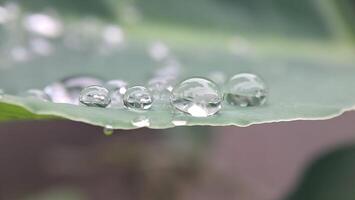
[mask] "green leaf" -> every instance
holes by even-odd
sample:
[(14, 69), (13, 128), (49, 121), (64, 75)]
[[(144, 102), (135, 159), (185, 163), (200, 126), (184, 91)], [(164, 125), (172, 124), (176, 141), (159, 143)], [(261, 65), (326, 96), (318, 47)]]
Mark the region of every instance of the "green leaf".
[[(216, 1), (209, 0), (199, 13), (200, 18), (190, 22), (178, 13), (182, 8), (175, 6), (169, 18), (162, 20), (163, 11), (159, 15), (161, 1), (155, 0), (153, 5), (145, 5), (144, 1), (137, 1), (136, 5), (146, 18), (135, 25), (126, 25), (124, 29), (128, 38), (125, 48), (107, 56), (99, 55), (90, 50), (80, 53), (65, 48), (59, 44), (53, 56), (32, 60), (28, 62), (12, 64), (10, 68), (4, 61), (0, 62), (5, 67), (0, 68), (0, 86), (9, 94), (0, 99), (0, 120), (33, 119), (44, 116), (59, 117), (100, 126), (110, 125), (117, 129), (134, 129), (131, 121), (142, 115), (149, 118), (151, 128), (166, 128), (173, 127), (172, 120), (185, 120), (188, 126), (199, 125), (224, 126), (228, 125), (245, 126), (262, 123), (306, 119), (327, 119), (353, 109), (355, 104), (355, 78), (354, 49), (351, 43), (341, 43), (337, 40), (326, 39), (337, 35), (331, 30), (327, 31), (327, 22), (314, 27), (302, 21), (297, 21), (297, 11), (289, 18), (298, 22), (288, 26), (286, 20), (279, 28), (276, 22), (266, 35), (260, 34), (261, 27), (250, 30), (254, 35), (234, 28), (224, 29), (229, 26), (235, 27), (239, 24), (245, 23), (245, 27), (258, 20), (248, 18), (235, 22), (229, 19), (230, 16), (237, 17), (234, 12), (222, 13), (233, 3), (227, 0), (215, 8)], [(144, 113), (138, 113), (123, 109), (104, 109), (45, 102), (30, 98), (19, 97), (15, 94), (30, 88), (42, 88), (55, 81), (77, 74), (87, 74), (101, 77), (106, 80), (113, 79), (124, 79), (132, 85), (144, 85), (147, 81), (160, 66), (149, 58), (147, 51), (149, 44), (155, 40), (160, 40), (168, 44), (173, 53), (182, 64), (181, 79), (193, 76), (209, 76), (212, 72), (219, 71), (231, 76), (236, 73), (247, 72), (259, 74), (267, 82), (270, 92), (267, 105), (259, 107), (240, 108), (224, 104), (223, 108), (217, 115), (206, 118), (194, 118), (178, 112), (173, 112), (171, 107), (157, 103), (151, 110)], [(234, 55), (230, 49), (230, 43), (237, 33), (248, 41), (250, 49), (246, 54)], [(262, 23), (272, 22), (275, 15), (267, 17), (275, 8), (271, 7), (260, 13), (265, 18)], [(311, 12), (318, 10), (313, 7), (308, 7), (306, 14), (316, 21), (323, 21), (319, 14)], [(202, 0), (194, 0), (194, 8), (185, 12), (187, 16), (193, 17), (198, 5), (202, 5)], [(209, 24), (204, 24), (207, 16), (200, 14), (210, 12), (214, 21)], [(305, 30), (296, 32), (293, 37), (285, 37), (285, 30)], [(266, 5), (260, 5), (251, 9), (250, 13), (259, 13)], [(292, 7), (280, 7), (278, 15), (287, 15), (283, 11), (288, 9), (292, 12)], [(245, 1), (240, 1), (245, 7), (245, 12), (249, 4)], [(306, 27), (312, 27), (308, 33)], [(241, 9), (238, 5), (230, 8), (237, 8)], [(275, 35), (280, 37), (270, 37)]]

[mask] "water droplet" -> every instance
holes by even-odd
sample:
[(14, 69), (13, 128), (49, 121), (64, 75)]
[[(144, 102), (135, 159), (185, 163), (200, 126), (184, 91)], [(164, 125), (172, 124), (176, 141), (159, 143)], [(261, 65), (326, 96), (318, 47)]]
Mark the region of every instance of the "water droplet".
[(153, 59), (157, 61), (161, 61), (168, 57), (170, 52), (168, 47), (164, 43), (157, 41), (159, 42), (154, 42), (149, 48), (149, 54)]
[(85, 88), (81, 91), (79, 99), (80, 103), (81, 103), (87, 106), (94, 107), (106, 107), (110, 104), (111, 100), (110, 95), (109, 97), (109, 92), (106, 88), (99, 86), (90, 86)]
[(138, 111), (142, 111), (145, 110), (150, 109), (153, 103), (153, 99), (152, 95), (148, 89), (144, 87), (140, 86), (134, 86), (136, 87), (129, 88), (126, 92), (123, 99), (124, 104), (127, 108)]
[(150, 126), (150, 122), (149, 118), (148, 118), (144, 116), (140, 116), (136, 118), (131, 121), (131, 122), (133, 126), (141, 128), (142, 127), (148, 127)]
[(187, 125), (187, 121), (181, 120), (173, 120), (172, 123), (173, 124), (176, 126), (183, 126)]
[(120, 80), (109, 80), (105, 85), (105, 86), (110, 92), (111, 102), (110, 107), (123, 107), (123, 95), (126, 93), (128, 85), (129, 84), (124, 81)]
[(34, 38), (29, 41), (29, 45), (32, 51), (36, 54), (42, 56), (46, 56), (50, 55), (53, 51), (54, 50), (52, 44), (47, 40), (43, 38)]
[(99, 79), (94, 77), (86, 76), (71, 76), (66, 78), (65, 78), (58, 82), (53, 83), (45, 87), (44, 91), (51, 97), (53, 102), (58, 103), (65, 103), (79, 105), (79, 100), (80, 92), (85, 88), (89, 86), (96, 85), (102, 85), (102, 81)]
[(209, 80), (202, 78), (191, 78), (183, 81), (174, 88), (172, 93), (171, 100), (172, 105), (177, 109), (181, 111), (189, 114), (195, 117), (205, 117), (210, 116), (218, 112), (222, 107), (221, 103), (223, 99), (223, 94), (215, 83)]
[(112, 126), (110, 125), (106, 125), (103, 130), (104, 135), (109, 136), (111, 136), (114, 132), (114, 130)]
[(44, 101), (51, 101), (50, 95), (49, 97), (44, 91), (37, 89), (30, 89), (25, 92), (21, 93), (19, 96), (25, 97), (29, 97), (38, 99)]
[(28, 16), (24, 18), (23, 24), (26, 30), (32, 33), (46, 37), (55, 38), (61, 35), (62, 31), (62, 22), (57, 19), (51, 16), (44, 14), (40, 13), (36, 13)]
[(243, 74), (238, 74), (232, 77), (229, 81), (226, 87), (226, 100), (229, 104), (236, 105), (243, 107), (250, 106), (257, 106), (265, 104), (267, 95), (267, 90), (266, 85), (263, 80), (254, 74), (242, 73)]

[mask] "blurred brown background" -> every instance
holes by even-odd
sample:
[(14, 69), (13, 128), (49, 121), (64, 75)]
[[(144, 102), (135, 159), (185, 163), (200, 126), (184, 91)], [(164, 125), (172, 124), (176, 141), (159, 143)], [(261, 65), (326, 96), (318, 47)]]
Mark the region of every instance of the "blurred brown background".
[(259, 200), (282, 199), (290, 192), (294, 191), (305, 169), (312, 163), (314, 159), (335, 149), (339, 146), (353, 143), (355, 136), (354, 131), (355, 112), (349, 112), (339, 117), (325, 121), (305, 121), (285, 122), (251, 126), (247, 128), (229, 127), (204, 128), (206, 127), (178, 128), (163, 131), (146, 129), (127, 131), (118, 130), (112, 137), (105, 136), (100, 128), (68, 121), (44, 121), (4, 123), (0, 125), (0, 199), (90, 199), (94, 200), (129, 199), (189, 199), (193, 200), (222, 199)]

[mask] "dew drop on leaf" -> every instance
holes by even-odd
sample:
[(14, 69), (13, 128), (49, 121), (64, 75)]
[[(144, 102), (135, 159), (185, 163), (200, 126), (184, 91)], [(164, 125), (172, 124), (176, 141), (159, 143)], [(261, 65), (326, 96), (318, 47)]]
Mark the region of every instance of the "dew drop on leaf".
[(112, 126), (110, 125), (106, 125), (103, 130), (104, 135), (109, 136), (111, 136), (114, 132), (114, 130)]
[(171, 98), (171, 102), (174, 107), (179, 110), (183, 112), (191, 115), (195, 117), (205, 117), (213, 115), (219, 111), (222, 107), (223, 95), (221, 91), (218, 87), (214, 82), (207, 79), (201, 78), (191, 78), (186, 80), (185, 80), (180, 83), (173, 89)]
[(126, 92), (123, 99), (124, 105), (129, 109), (137, 111), (142, 111), (150, 109), (153, 103), (153, 97), (150, 91), (146, 88), (142, 86), (136, 86), (129, 88)]
[(266, 103), (267, 95), (267, 88), (265, 82), (261, 78), (256, 75), (247, 73), (241, 73), (243, 74), (238, 74), (232, 77), (228, 82), (225, 89), (225, 93), (226, 100), (229, 104), (243, 107), (252, 106), (257, 106), (262, 105)]
[(92, 107), (106, 107), (110, 104), (111, 100), (110, 95), (109, 97), (109, 92), (106, 88), (99, 86), (90, 86), (88, 87), (83, 89), (80, 94), (79, 100), (81, 104)]

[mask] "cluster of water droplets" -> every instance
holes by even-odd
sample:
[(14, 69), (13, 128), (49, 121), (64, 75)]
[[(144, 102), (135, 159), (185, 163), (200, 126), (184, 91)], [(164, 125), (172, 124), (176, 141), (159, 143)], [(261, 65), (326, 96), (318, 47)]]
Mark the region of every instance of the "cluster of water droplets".
[[(184, 113), (196, 117), (209, 117), (218, 113), (227, 101), (229, 105), (242, 107), (265, 105), (267, 94), (267, 87), (261, 78), (253, 74), (237, 74), (229, 80), (222, 71), (212, 71), (206, 78), (200, 77), (193, 77), (179, 82), (181, 74), (181, 63), (166, 44), (161, 41), (154, 41), (147, 48), (147, 53), (157, 66), (152, 75), (145, 85), (131, 85), (123, 79), (109, 80), (105, 81), (100, 78), (87, 75), (70, 76), (50, 84), (42, 89), (30, 89), (18, 95), (48, 102), (61, 103), (113, 109), (126, 109), (130, 111), (139, 113), (138, 117), (131, 120), (131, 124), (136, 127), (149, 127), (151, 123), (150, 119), (143, 114), (148, 110), (155, 109), (170, 109), (174, 112)], [(108, 55), (114, 50), (125, 48), (125, 34), (121, 27), (115, 24), (106, 24), (94, 18), (86, 18), (76, 22), (64, 23), (59, 14), (52, 9), (34, 13), (25, 13), (17, 3), (4, 3), (0, 8), (0, 35), (4, 35), (6, 42), (0, 43), (0, 57), (5, 63), (7, 58), (12, 58), (8, 65), (5, 64), (1, 66), (11, 66), (12, 62), (21, 63), (40, 57), (48, 57), (55, 53), (57, 45), (61, 45), (75, 51), (95, 51), (95, 54)], [(231, 50), (236, 54), (243, 54), (251, 51), (249, 43), (241, 38), (235, 38)], [(187, 120), (175, 118), (170, 122), (176, 126), (182, 126), (187, 124)], [(128, 13), (140, 19), (135, 9), (127, 7), (122, 13)], [(106, 125), (104, 131), (105, 135), (111, 135), (113, 131), (113, 125)], [(0, 89), (0, 99), (4, 96), (4, 92)]]
[(243, 107), (252, 106), (257, 106), (265, 104), (267, 96), (267, 88), (264, 81), (255, 74), (242, 73), (234, 76), (225, 84), (224, 90), (216, 83), (209, 79), (201, 77), (195, 77), (184, 80), (172, 87), (168, 97), (156, 99), (151, 90), (143, 86), (135, 86), (129, 87), (128, 83), (122, 80), (112, 80), (105, 82), (97, 78), (88, 76), (75, 76), (64, 79), (49, 85), (42, 90), (36, 89), (30, 89), (20, 95), (22, 96), (31, 97), (56, 103), (64, 103), (94, 107), (105, 107), (121, 109), (125, 108), (135, 112), (143, 112), (152, 108), (153, 103), (158, 100), (165, 101), (178, 110), (196, 117), (207, 117), (215, 114), (219, 112), (223, 105), (224, 100), (231, 105)]
[[(150, 110), (155, 102), (159, 106), (169, 105), (173, 112), (181, 112), (196, 117), (207, 117), (215, 115), (219, 112), (224, 105), (223, 101), (232, 106), (246, 107), (249, 106), (259, 106), (266, 103), (267, 95), (268, 91), (265, 83), (261, 78), (254, 74), (242, 73), (234, 76), (227, 81), (223, 88), (220, 85), (209, 79), (201, 77), (194, 77), (186, 79), (168, 89), (166, 85), (158, 87), (157, 91), (163, 92), (168, 90), (169, 94), (168, 97), (155, 96), (150, 88), (142, 86), (135, 86), (129, 87), (128, 83), (122, 80), (110, 80), (106, 82), (98, 78), (87, 76), (72, 76), (51, 84), (46, 87), (42, 90), (36, 89), (31, 89), (19, 94), (21, 96), (33, 98), (48, 102), (63, 103), (92, 107), (116, 109), (126, 109), (130, 111), (138, 113), (138, 117), (131, 120), (131, 124), (136, 127), (149, 127), (151, 122), (149, 118), (144, 115), (146, 111)], [(185, 119), (174, 118), (171, 123), (176, 126), (182, 126), (188, 124)], [(105, 135), (111, 135), (113, 131), (112, 125), (107, 125), (104, 130)], [(3, 94), (0, 90), (0, 99)], [(159, 109), (158, 106), (153, 109)], [(147, 85), (151, 85), (148, 81)]]

